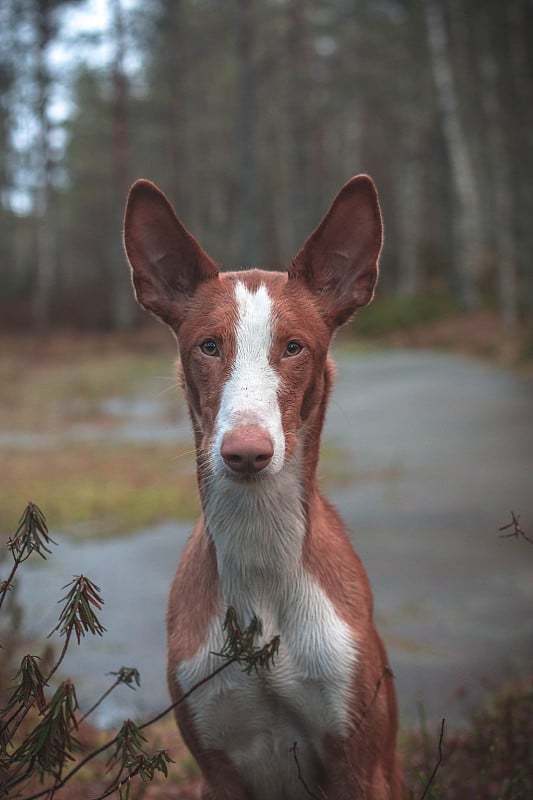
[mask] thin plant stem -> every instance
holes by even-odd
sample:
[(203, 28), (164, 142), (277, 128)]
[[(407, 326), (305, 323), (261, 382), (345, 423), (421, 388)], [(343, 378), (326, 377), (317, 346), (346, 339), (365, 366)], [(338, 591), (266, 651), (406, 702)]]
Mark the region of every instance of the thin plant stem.
[(93, 705), (78, 721), (78, 725), (80, 725), (93, 713), (118, 685), (123, 682), (119, 679), (116, 679), (115, 681), (101, 696)]
[(425, 800), (431, 786), (436, 776), (438, 770), (442, 762), (443, 756), (442, 747), (444, 735), (445, 725), (445, 718), (442, 719), (438, 747), (438, 759), (434, 767), (430, 777), (422, 794), (419, 800)]
[[(89, 762), (99, 755), (103, 753), (116, 743), (118, 739), (118, 734), (105, 744), (90, 753), (84, 758), (68, 773), (57, 784), (25, 797), (20, 800), (36, 800), (47, 795), (51, 791), (55, 792), (60, 789)], [(236, 658), (226, 661), (207, 676), (195, 684), (175, 702), (146, 722), (139, 726), (139, 730), (143, 730), (158, 721), (185, 701), (191, 694), (232, 664), (236, 662)], [(106, 795), (102, 795), (94, 800), (101, 800)]]

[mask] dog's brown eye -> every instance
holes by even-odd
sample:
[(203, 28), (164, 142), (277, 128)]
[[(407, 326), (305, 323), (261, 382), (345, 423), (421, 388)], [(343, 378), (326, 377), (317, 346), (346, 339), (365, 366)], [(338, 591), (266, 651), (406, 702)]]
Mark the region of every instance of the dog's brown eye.
[(295, 341), (290, 341), (287, 345), (285, 351), (284, 356), (289, 357), (294, 356), (300, 353), (303, 349), (301, 345)]
[(219, 356), (219, 352), (217, 344), (214, 339), (206, 339), (200, 346), (201, 351), (208, 356)]

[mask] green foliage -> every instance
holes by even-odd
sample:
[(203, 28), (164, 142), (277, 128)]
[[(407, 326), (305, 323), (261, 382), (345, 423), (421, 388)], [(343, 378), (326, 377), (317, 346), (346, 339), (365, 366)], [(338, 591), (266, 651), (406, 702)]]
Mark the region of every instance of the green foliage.
[(105, 630), (96, 616), (93, 609), (102, 610), (103, 600), (98, 593), (100, 589), (85, 576), (81, 575), (75, 577), (72, 582), (63, 588), (71, 587), (69, 591), (60, 602), (66, 602), (60, 614), (58, 623), (52, 632), (59, 630), (60, 634), (69, 638), (74, 631), (79, 645), (81, 638), (88, 632), (94, 635), (102, 635)]
[(14, 536), (8, 540), (8, 549), (11, 550), (15, 563), (18, 565), (22, 563), (34, 552), (46, 560), (46, 554), (50, 554), (51, 552), (47, 545), (56, 543), (49, 537), (45, 518), (40, 509), (35, 504), (30, 502), (27, 506), (20, 519), (18, 528)]
[(25, 655), (22, 660), (21, 664), (13, 679), (14, 683), (14, 690), (12, 695), (4, 707), (5, 711), (14, 711), (15, 715), (21, 713), (35, 703), (39, 712), (43, 712), (46, 706), (46, 702), (44, 692), (47, 683), (39, 668), (39, 658), (31, 655)]
[(76, 760), (74, 754), (79, 748), (79, 743), (72, 733), (77, 727), (76, 713), (78, 706), (74, 685), (67, 679), (61, 683), (50, 700), (42, 711), (42, 719), (30, 732), (19, 747), (9, 756), (9, 766), (17, 769), (19, 765), (32, 771), (36, 765), (39, 769), (41, 782), (45, 775), (60, 779), (65, 763)]
[(375, 301), (372, 306), (357, 316), (354, 326), (354, 331), (356, 335), (364, 337), (376, 337), (385, 336), (399, 330), (411, 328), (415, 326), (438, 321), (450, 317), (459, 312), (459, 307), (457, 303), (450, 295), (422, 295), (413, 297), (401, 297), (381, 298)]
[(255, 639), (263, 633), (261, 623), (255, 615), (247, 627), (243, 629), (240, 627), (235, 609), (229, 605), (225, 619), (224, 626), (227, 636), (220, 653), (213, 653), (228, 662), (235, 662), (242, 666), (244, 672), (249, 674), (253, 671), (257, 672), (261, 669), (269, 669), (273, 666), (279, 649), (280, 637), (276, 635), (261, 647), (255, 646)]
[(109, 771), (118, 766), (120, 775), (125, 767), (128, 772), (127, 777), (117, 783), (120, 800), (127, 800), (130, 796), (130, 790), (132, 778), (138, 775), (143, 782), (151, 782), (158, 771), (168, 778), (168, 764), (173, 762), (167, 752), (163, 750), (159, 751), (153, 755), (147, 753), (143, 745), (147, 741), (140, 728), (128, 719), (123, 724), (114, 741), (114, 747), (107, 764)]
[[(96, 585), (82, 574), (67, 584), (57, 624), (50, 635), (57, 631), (65, 639), (64, 646), (51, 669), (44, 676), (37, 657), (26, 654), (13, 677), (11, 689), (5, 702), (0, 708), (0, 770), (3, 782), (0, 786), (0, 797), (7, 796), (17, 787), (21, 790), (37, 774), (42, 782), (47, 778), (53, 782), (47, 788), (30, 797), (46, 796), (50, 798), (87, 762), (108, 748), (114, 748), (108, 762), (108, 768), (119, 768), (113, 782), (113, 791), (118, 790), (121, 797), (129, 797), (130, 780), (139, 774), (142, 781), (151, 781), (157, 771), (167, 776), (170, 758), (164, 750), (151, 755), (142, 747), (145, 737), (131, 721), (126, 722), (117, 735), (102, 748), (80, 758), (80, 744), (75, 735), (81, 722), (93, 712), (115, 687), (122, 683), (134, 688), (140, 684), (139, 672), (134, 668), (122, 667), (112, 674), (115, 678), (113, 684), (81, 719), (77, 719), (78, 703), (74, 684), (69, 679), (61, 681), (49, 699), (46, 691), (53, 676), (60, 666), (73, 635), (78, 643), (87, 634), (102, 635), (105, 630), (96, 613), (102, 608), (103, 600)], [(51, 552), (48, 545), (52, 543), (43, 513), (34, 503), (29, 503), (22, 516), (16, 532), (6, 543), (15, 561), (7, 577), (0, 583), (0, 605), (12, 587), (18, 569), (34, 551), (44, 558)], [(72, 769), (65, 775), (65, 768), (69, 763)]]

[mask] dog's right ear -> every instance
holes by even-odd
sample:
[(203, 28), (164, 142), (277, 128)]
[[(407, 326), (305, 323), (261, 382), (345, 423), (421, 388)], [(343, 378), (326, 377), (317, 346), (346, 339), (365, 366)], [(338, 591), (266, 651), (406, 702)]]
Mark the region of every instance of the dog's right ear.
[(217, 277), (219, 269), (177, 218), (171, 205), (161, 191), (151, 181), (139, 180), (133, 184), (127, 200), (124, 225), (124, 244), (131, 271), (136, 298), (141, 305), (152, 312), (173, 328), (178, 322), (183, 305), (194, 292), (200, 282)]

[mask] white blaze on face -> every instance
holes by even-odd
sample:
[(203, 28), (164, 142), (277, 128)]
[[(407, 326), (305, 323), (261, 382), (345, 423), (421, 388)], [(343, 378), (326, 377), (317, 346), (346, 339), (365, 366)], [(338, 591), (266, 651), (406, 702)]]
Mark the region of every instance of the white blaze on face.
[(220, 450), (224, 436), (239, 426), (253, 425), (262, 429), (270, 435), (274, 448), (274, 455), (264, 474), (276, 474), (284, 464), (285, 444), (277, 392), (280, 378), (269, 362), (269, 355), (272, 343), (272, 301), (265, 286), (261, 285), (256, 292), (250, 292), (240, 280), (236, 285), (235, 294), (237, 305), (236, 348), (235, 360), (230, 377), (223, 389), (220, 406), (216, 422), (212, 458), (217, 469), (224, 468)]

